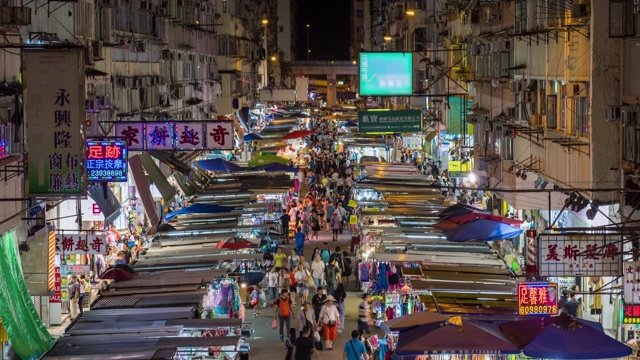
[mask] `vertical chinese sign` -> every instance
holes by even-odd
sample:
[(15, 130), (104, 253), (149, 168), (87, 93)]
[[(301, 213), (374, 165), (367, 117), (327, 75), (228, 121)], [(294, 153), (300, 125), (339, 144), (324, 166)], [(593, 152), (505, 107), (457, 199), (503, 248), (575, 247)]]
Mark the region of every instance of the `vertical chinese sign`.
[(25, 111), (28, 155), (28, 194), (49, 197), (59, 197), (83, 195), (85, 190), (84, 171), (84, 141), (83, 124), (85, 117), (84, 84), (84, 67), (81, 63), (81, 50), (75, 49), (25, 50), (23, 54), (25, 89)]
[(540, 234), (538, 238), (539, 248), (538, 256), (539, 264), (539, 276), (620, 276), (622, 265), (622, 239), (621, 235), (600, 234), (594, 235)]
[(230, 121), (221, 121), (217, 122), (205, 122), (206, 128), (207, 149), (214, 150), (232, 150), (234, 147), (234, 132), (233, 123)]
[(632, 261), (626, 261), (623, 263), (624, 295), (624, 304), (640, 304), (640, 261), (636, 262)]

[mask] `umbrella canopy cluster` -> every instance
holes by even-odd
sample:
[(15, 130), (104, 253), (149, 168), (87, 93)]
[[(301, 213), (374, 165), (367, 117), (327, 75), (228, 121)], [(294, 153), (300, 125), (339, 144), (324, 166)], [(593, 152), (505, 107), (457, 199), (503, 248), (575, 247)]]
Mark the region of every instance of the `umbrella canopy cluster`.
[(473, 240), (486, 241), (494, 241), (512, 238), (520, 235), (523, 231), (515, 226), (522, 223), (520, 220), (491, 215), (490, 213), (470, 205), (464, 204), (455, 204), (441, 211), (438, 216), (441, 220), (434, 227), (443, 231), (449, 241), (460, 242), (464, 242)]
[(253, 167), (247, 168), (241, 167), (234, 163), (221, 159), (210, 159), (198, 161), (198, 165), (205, 170), (211, 171), (217, 173), (232, 173), (246, 171), (284, 172), (297, 173), (299, 169), (286, 165), (285, 164), (289, 162), (286, 158), (280, 157), (273, 154), (267, 154), (249, 161), (249, 165)]
[(236, 209), (233, 207), (223, 206), (212, 204), (207, 204), (197, 203), (172, 212), (171, 212), (166, 215), (165, 220), (168, 221), (179, 215), (202, 214), (208, 214), (225, 213), (230, 212)]
[(383, 327), (400, 333), (395, 355), (399, 358), (410, 358), (415, 355), (453, 353), (470, 353), (481, 354), (485, 353), (517, 354), (521, 352), (530, 357), (556, 359), (599, 359), (624, 357), (631, 354), (632, 349), (607, 335), (600, 324), (581, 319), (575, 319), (565, 314), (555, 317), (539, 317), (500, 324), (483, 321), (465, 320), (459, 317), (449, 317), (429, 312), (406, 315), (383, 323)]

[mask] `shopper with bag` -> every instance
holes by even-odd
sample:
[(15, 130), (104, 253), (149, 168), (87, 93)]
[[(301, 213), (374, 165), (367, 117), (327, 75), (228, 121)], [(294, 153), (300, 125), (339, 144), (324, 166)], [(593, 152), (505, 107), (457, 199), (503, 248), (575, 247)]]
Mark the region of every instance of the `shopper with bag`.
[(322, 323), (325, 343), (325, 347), (329, 350), (333, 350), (333, 342), (337, 340), (338, 330), (340, 323), (340, 314), (335, 304), (336, 299), (331, 295), (329, 295), (321, 309), (319, 316), (319, 322)]
[[(315, 313), (310, 303), (305, 301), (299, 311), (296, 319), (298, 328), (301, 336), (305, 327), (309, 327), (311, 330), (311, 335), (314, 336), (317, 334), (318, 325), (315, 319)], [(320, 336), (318, 335), (317, 339), (313, 339), (320, 342)]]
[(309, 282), (315, 286), (310, 273), (305, 267), (304, 265), (300, 264), (298, 267), (298, 269), (294, 275), (296, 282), (296, 290), (297, 294), (300, 298), (301, 303), (308, 301), (309, 289)]
[(279, 325), (279, 330), (280, 340), (284, 342), (284, 337), (287, 336), (288, 332), (291, 327), (291, 316), (293, 312), (291, 301), (289, 297), (289, 293), (287, 289), (283, 289), (276, 303), (275, 313), (274, 320), (277, 320)]
[(349, 360), (369, 360), (370, 358), (368, 354), (365, 346), (360, 339), (360, 334), (358, 330), (353, 330), (351, 336), (352, 338), (345, 344), (344, 349), (344, 359)]

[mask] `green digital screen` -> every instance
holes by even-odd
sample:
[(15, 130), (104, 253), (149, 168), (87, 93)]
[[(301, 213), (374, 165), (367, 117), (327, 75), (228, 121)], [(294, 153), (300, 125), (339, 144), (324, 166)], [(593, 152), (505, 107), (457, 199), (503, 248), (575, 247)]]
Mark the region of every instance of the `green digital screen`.
[(398, 52), (361, 52), (359, 62), (359, 84), (360, 94), (364, 96), (391, 96), (412, 95), (413, 91), (413, 82), (412, 53), (408, 52), (404, 53)]

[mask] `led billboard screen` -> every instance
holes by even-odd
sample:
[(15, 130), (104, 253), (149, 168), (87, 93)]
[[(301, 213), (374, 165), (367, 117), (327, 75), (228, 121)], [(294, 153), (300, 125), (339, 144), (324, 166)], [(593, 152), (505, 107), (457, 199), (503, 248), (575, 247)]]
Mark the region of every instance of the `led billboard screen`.
[(413, 91), (413, 82), (412, 53), (408, 52), (404, 53), (398, 52), (361, 52), (359, 62), (359, 84), (360, 94), (364, 96), (391, 96), (412, 95)]

